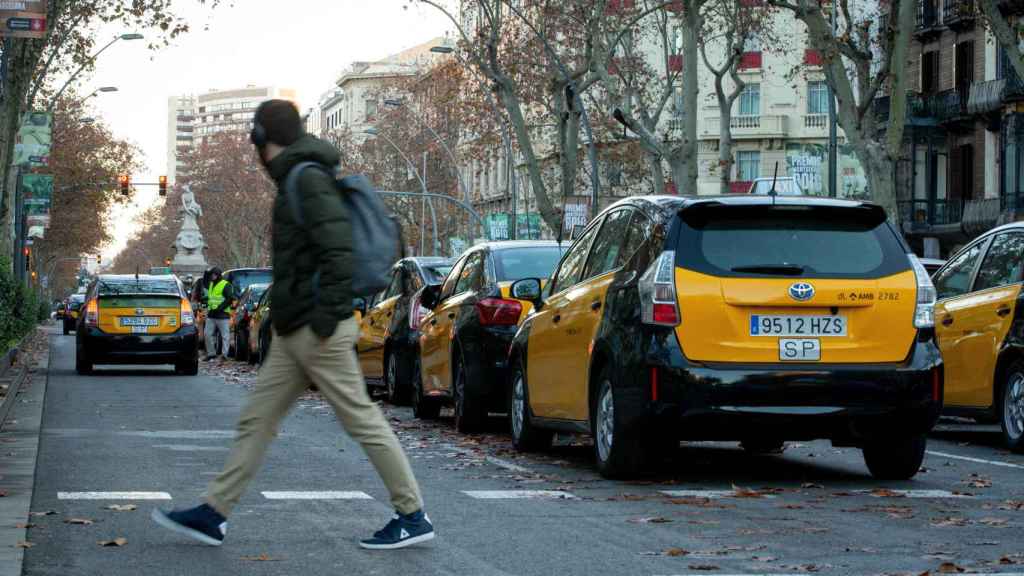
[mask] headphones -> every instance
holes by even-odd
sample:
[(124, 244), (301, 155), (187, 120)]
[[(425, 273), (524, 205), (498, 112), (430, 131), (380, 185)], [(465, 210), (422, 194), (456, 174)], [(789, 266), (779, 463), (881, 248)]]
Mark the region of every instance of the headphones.
[(258, 121), (254, 120), (254, 124), (250, 134), (250, 142), (259, 148), (264, 148), (268, 142), (266, 130)]

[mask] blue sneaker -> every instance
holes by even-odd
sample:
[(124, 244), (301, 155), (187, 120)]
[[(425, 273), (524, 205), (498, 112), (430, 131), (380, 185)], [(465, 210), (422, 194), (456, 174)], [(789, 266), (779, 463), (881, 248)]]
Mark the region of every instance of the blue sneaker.
[(151, 518), (159, 525), (176, 532), (212, 546), (220, 546), (224, 540), (227, 524), (226, 518), (206, 503), (194, 508), (167, 512), (159, 509), (154, 509), (151, 514)]
[(408, 515), (395, 514), (390, 522), (381, 530), (375, 533), (373, 537), (359, 542), (362, 548), (374, 550), (387, 550), (403, 548), (415, 544), (432, 540), (435, 536), (434, 528), (428, 517), (421, 510)]

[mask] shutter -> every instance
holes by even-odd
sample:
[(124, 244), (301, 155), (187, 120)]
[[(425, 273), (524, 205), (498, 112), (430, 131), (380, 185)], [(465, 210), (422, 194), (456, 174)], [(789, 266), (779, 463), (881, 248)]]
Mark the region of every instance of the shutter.
[(949, 168), (950, 172), (949, 185), (947, 196), (949, 200), (962, 198), (963, 176), (962, 165), (963, 167), (963, 147), (957, 146), (953, 148), (950, 157)]

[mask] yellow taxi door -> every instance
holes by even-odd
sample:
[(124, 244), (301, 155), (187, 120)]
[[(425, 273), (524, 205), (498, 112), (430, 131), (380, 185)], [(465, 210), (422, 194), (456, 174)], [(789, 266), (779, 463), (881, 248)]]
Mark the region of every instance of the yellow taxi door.
[(421, 325), (421, 335), (420, 344), (422, 385), (424, 393), (435, 391), (449, 391), (451, 379), (451, 341), (453, 333), (453, 323), (456, 318), (458, 309), (468, 295), (466, 291), (467, 281), (477, 267), (482, 268), (482, 252), (475, 252), (468, 255), (454, 267), (442, 286), (438, 305), (424, 319)]
[(574, 352), (580, 352), (581, 334), (575, 333), (585, 321), (577, 316), (581, 300), (584, 296), (578, 288), (591, 246), (599, 228), (600, 222), (594, 222), (565, 254), (546, 290), (550, 295), (545, 301), (543, 307), (532, 316), (528, 341), (526, 363), (528, 394), (531, 412), (538, 417), (558, 419), (569, 419), (569, 414), (565, 407), (565, 380), (574, 378), (571, 367), (563, 364), (580, 365), (569, 356)]
[(945, 405), (950, 407), (987, 408), (993, 404), (996, 365), (1001, 347), (1011, 326), (1021, 288), (1024, 234), (1010, 232), (996, 235), (985, 252), (987, 242), (981, 242), (962, 253), (936, 276), (940, 300), (936, 308), (936, 331), (945, 366)]
[(374, 378), (383, 378), (383, 350), (388, 328), (390, 324), (390, 315), (401, 291), (401, 273), (397, 271), (392, 274), (392, 281), (387, 289), (375, 297), (371, 307), (361, 322), (361, 328), (357, 348), (361, 366), (365, 377)]

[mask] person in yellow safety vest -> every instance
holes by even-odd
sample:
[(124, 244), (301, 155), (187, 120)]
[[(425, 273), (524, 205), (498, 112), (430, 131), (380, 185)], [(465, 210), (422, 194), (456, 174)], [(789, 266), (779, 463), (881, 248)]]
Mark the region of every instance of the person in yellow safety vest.
[(220, 335), (220, 355), (226, 359), (229, 350), (230, 332), (230, 311), (235, 299), (234, 289), (230, 282), (223, 279), (221, 270), (215, 266), (211, 271), (206, 297), (207, 309), (207, 316), (205, 322), (205, 336), (206, 355), (205, 360), (209, 361), (217, 357), (217, 336)]

